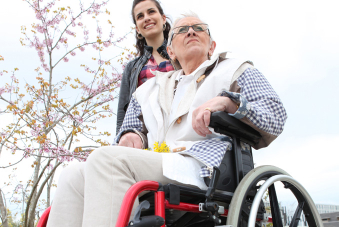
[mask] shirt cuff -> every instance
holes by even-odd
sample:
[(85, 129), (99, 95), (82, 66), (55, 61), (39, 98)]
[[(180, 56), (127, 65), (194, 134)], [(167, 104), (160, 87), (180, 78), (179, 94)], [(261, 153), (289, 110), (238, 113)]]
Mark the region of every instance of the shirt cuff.
[(251, 108), (251, 106), (247, 99), (239, 93), (233, 92), (231, 92), (223, 90), (218, 96), (228, 97), (229, 98), (239, 106), (239, 107), (235, 113), (234, 114), (228, 113), (231, 116), (236, 117), (234, 118), (240, 119), (246, 116)]

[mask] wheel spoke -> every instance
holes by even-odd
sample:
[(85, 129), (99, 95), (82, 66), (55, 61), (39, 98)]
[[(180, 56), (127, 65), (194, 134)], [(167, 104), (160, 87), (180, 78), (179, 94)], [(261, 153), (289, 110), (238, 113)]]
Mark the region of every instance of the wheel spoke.
[(275, 188), (274, 184), (273, 184), (268, 188), (270, 203), (272, 213), (272, 217), (273, 225), (275, 227), (283, 227), (282, 219), (281, 216), (280, 212), (279, 205)]
[[(260, 166), (249, 172), (243, 179), (237, 187), (230, 204), (226, 225), (237, 226), (241, 223), (248, 222), (244, 224), (255, 227), (259, 224), (255, 221), (258, 215), (263, 213), (259, 208), (260, 202), (267, 188), (269, 191), (270, 202), (272, 211), (273, 225), (276, 227), (283, 226), (276, 192), (274, 186), (271, 186), (276, 182), (282, 182), (285, 186), (294, 196), (298, 203), (298, 207), (294, 215), (294, 224), (289, 226), (297, 226), (302, 210), (305, 215), (309, 226), (314, 227), (323, 227), (322, 222), (319, 214), (309, 194), (301, 184), (291, 177), (285, 171), (273, 166)], [(252, 204), (249, 214), (243, 211), (244, 204), (249, 201), (248, 198), (251, 198)], [(260, 189), (256, 187), (260, 181), (266, 181), (261, 185)], [(256, 192), (252, 202), (253, 192)]]
[(293, 218), (291, 222), (290, 227), (297, 227), (300, 219), (301, 214), (302, 210), (303, 212), (304, 202), (300, 202), (302, 203), (299, 203), (297, 208), (294, 214)]

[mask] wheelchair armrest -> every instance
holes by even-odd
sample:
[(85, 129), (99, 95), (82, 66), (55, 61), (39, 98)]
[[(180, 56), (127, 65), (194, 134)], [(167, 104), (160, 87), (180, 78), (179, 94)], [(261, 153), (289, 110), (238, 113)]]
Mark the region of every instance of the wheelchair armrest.
[(247, 143), (252, 146), (253, 146), (258, 143), (261, 137), (260, 133), (258, 132), (248, 125), (235, 118), (231, 116), (227, 113), (222, 111), (218, 111), (211, 114), (210, 127), (214, 128), (215, 132), (238, 138), (242, 141)]

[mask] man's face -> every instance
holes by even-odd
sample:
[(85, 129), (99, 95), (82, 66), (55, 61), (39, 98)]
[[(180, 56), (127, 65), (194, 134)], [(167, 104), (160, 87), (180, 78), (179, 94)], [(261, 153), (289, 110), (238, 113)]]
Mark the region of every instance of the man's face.
[[(171, 46), (168, 47), (168, 51), (171, 59), (177, 59), (181, 64), (185, 62), (194, 56), (194, 58), (199, 57), (198, 59), (201, 59), (202, 62), (207, 60), (209, 54), (212, 55), (215, 47), (214, 41), (211, 45), (210, 39), (210, 35), (209, 37), (208, 31), (194, 31), (191, 26), (188, 31), (188, 32), (184, 33), (174, 34)], [(202, 24), (203, 22), (197, 18), (193, 17), (187, 17), (180, 20), (175, 26), (176, 27), (185, 26), (189, 26), (197, 24)]]

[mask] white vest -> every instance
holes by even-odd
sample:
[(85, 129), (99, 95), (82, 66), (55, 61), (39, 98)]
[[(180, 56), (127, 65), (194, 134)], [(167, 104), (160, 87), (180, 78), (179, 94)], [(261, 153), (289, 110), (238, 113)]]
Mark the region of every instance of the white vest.
[[(133, 95), (141, 107), (145, 124), (148, 130), (147, 139), (148, 137), (148, 146), (152, 149), (155, 142), (161, 142), (165, 141), (171, 150), (178, 147), (185, 147), (188, 151), (195, 142), (213, 138), (220, 135), (214, 132), (206, 137), (199, 136), (192, 128), (192, 112), (198, 107), (207, 101), (217, 96), (223, 90), (229, 91), (231, 84), (237, 79), (235, 73), (240, 66), (247, 61), (236, 59), (227, 59), (217, 64), (209, 75), (202, 81), (198, 84), (196, 80), (205, 73), (206, 68), (211, 65), (219, 59), (219, 54), (212, 59), (206, 61), (193, 72), (194, 79), (187, 89), (180, 102), (173, 121), (168, 123), (174, 94), (175, 79), (179, 71), (163, 73), (157, 71), (153, 72), (156, 76), (149, 80), (139, 87)], [(182, 118), (180, 124), (176, 121), (180, 116)]]

